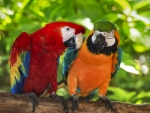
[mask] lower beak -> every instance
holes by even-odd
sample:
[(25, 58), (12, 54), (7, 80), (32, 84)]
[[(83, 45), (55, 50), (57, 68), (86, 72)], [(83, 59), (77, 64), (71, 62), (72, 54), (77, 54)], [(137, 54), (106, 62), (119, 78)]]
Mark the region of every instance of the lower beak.
[(98, 51), (98, 52), (103, 50), (106, 46), (107, 44), (105, 40), (106, 40), (104, 36), (101, 34), (97, 34), (95, 42), (95, 45)]

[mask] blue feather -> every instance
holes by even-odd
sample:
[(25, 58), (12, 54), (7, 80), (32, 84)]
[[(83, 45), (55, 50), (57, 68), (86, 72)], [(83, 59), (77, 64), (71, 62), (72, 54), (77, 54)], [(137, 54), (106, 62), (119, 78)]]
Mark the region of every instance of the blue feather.
[(15, 78), (16, 83), (11, 89), (11, 93), (14, 94), (18, 94), (22, 93), (23, 88), (25, 79), (26, 78), (28, 77), (29, 68), (30, 62), (30, 52), (25, 52), (27, 53), (22, 53), (21, 58), (21, 59), (24, 69), (20, 66), (19, 65), (18, 70), (20, 74), (20, 80), (19, 81)]
[[(94, 96), (94, 92), (96, 89), (92, 91), (85, 97), (79, 97), (79, 100), (92, 100)], [(80, 93), (80, 88), (79, 90), (78, 86), (76, 92)]]

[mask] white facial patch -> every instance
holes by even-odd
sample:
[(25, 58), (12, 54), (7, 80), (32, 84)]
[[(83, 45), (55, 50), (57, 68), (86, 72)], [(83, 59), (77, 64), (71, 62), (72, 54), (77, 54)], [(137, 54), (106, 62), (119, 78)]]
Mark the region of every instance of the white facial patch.
[(61, 28), (61, 30), (63, 41), (64, 43), (66, 41), (72, 37), (73, 37), (73, 36), (75, 33), (75, 29), (72, 28), (68, 26), (64, 26), (66, 27)]
[(105, 47), (108, 47), (114, 45), (115, 42), (115, 38), (113, 37), (114, 38), (109, 39), (111, 38), (106, 38), (107, 46)]
[(114, 32), (114, 30), (113, 30), (109, 32), (105, 32), (105, 35), (107, 44), (106, 48), (107, 47), (114, 45), (115, 41)]
[(79, 49), (81, 46), (83, 41), (83, 37), (82, 33), (78, 33), (80, 34), (77, 34), (75, 39), (76, 45), (76, 49)]

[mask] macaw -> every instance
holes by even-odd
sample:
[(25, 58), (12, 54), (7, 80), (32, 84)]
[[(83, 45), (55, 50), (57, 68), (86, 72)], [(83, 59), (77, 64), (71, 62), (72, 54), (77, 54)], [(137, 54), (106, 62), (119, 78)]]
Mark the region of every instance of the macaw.
[(67, 22), (61, 21), (60, 22), (56, 22), (48, 23), (47, 25), (31, 34), (27, 34), (26, 32), (21, 33), (19, 37), (17, 38), (16, 39), (12, 47), (12, 49), (9, 61), (10, 65), (10, 75), (11, 93), (14, 94), (26, 94), (30, 96), (32, 100), (33, 110), (34, 111), (38, 103), (36, 96), (44, 96), (48, 94), (50, 95), (50, 97), (60, 101), (67, 113), (68, 111), (68, 106), (63, 97), (56, 94), (57, 88), (57, 73), (58, 59), (60, 55), (64, 52), (67, 47), (77, 46), (78, 45), (76, 39), (76, 38), (82, 36), (85, 32), (85, 28), (82, 26), (71, 22)]
[(68, 85), (68, 90), (72, 100), (72, 104), (73, 110), (74, 111), (78, 109), (78, 101), (79, 97), (86, 98), (87, 96), (90, 100), (92, 95), (91, 95), (95, 89), (98, 89), (98, 94), (99, 98), (103, 100), (106, 105), (106, 106), (109, 110), (110, 108), (112, 113), (114, 113), (115, 112), (110, 100), (105, 96), (110, 82), (111, 78), (114, 77), (118, 70), (120, 66), (122, 54), (122, 51), (119, 45), (120, 43), (120, 39), (118, 31), (115, 25), (112, 23), (108, 21), (100, 20), (102, 21), (99, 21), (94, 24), (94, 28), (84, 40), (82, 46), (81, 44), (81, 48), (78, 49), (78, 51), (73, 47), (68, 48), (68, 49), (65, 54), (64, 58), (63, 67), (63, 80), (62, 80), (58, 83), (60, 88), (63, 82), (64, 83)]

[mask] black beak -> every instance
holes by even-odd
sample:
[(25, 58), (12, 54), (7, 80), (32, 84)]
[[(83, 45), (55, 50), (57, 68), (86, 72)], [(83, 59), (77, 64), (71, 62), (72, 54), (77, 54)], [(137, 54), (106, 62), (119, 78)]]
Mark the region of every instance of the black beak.
[(106, 46), (107, 44), (105, 40), (106, 40), (104, 36), (101, 34), (97, 34), (96, 36), (95, 45), (96, 47), (98, 52), (103, 50)]
[(72, 47), (76, 45), (75, 39), (75, 35), (69, 39), (68, 40), (64, 42), (64, 45), (67, 47)]

